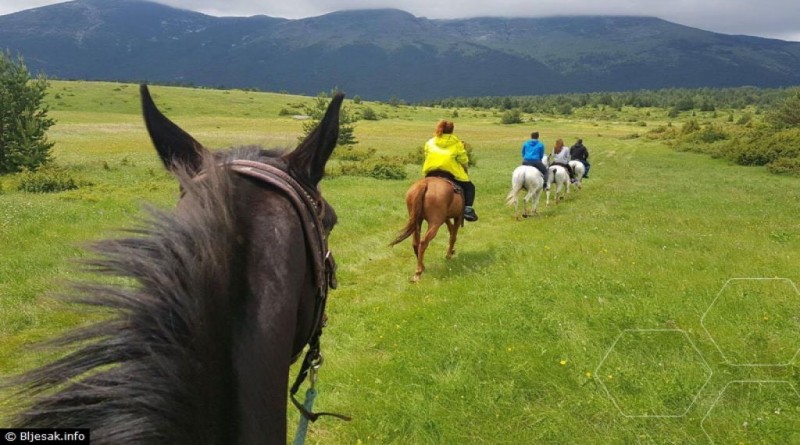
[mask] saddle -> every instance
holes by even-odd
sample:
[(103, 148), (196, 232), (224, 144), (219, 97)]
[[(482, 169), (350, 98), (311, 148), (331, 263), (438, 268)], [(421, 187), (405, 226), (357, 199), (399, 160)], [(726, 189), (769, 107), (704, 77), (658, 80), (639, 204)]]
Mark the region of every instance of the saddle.
[(453, 188), (454, 193), (463, 195), (464, 193), (463, 189), (460, 185), (455, 182), (455, 178), (451, 173), (439, 170), (434, 170), (426, 174), (426, 178), (429, 177), (436, 177), (447, 180)]

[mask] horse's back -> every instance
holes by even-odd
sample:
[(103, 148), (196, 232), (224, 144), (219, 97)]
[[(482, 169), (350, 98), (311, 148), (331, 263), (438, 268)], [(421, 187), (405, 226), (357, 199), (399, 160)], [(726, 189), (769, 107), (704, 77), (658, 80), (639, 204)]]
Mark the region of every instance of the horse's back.
[(527, 190), (534, 190), (543, 186), (543, 177), (540, 171), (536, 167), (525, 165), (521, 165), (516, 168), (512, 174), (512, 187), (514, 187), (518, 190), (523, 188)]
[(576, 178), (580, 179), (581, 177), (582, 179), (584, 172), (585, 174), (585, 167), (583, 163), (579, 161), (575, 160), (573, 160), (569, 162), (569, 164), (575, 173)]

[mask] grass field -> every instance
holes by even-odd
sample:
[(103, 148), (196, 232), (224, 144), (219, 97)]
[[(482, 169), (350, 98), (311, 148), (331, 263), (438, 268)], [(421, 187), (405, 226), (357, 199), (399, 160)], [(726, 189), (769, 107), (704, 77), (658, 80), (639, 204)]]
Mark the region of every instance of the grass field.
[[(659, 142), (628, 136), (665, 123), (664, 111), (619, 121), (533, 116), (534, 122), (501, 126), (499, 113), (459, 109), (455, 133), (472, 145), (479, 164), (469, 171), (477, 188), (476, 209), (481, 219), (461, 230), (454, 259), (445, 261), (446, 238), (442, 231), (432, 244), (421, 283), (409, 284), (415, 262), (409, 243), (386, 247), (405, 220), (404, 192), (420, 172), (409, 164), (407, 181), (389, 181), (343, 176), (323, 180), (323, 192), (340, 217), (330, 242), (339, 264), (339, 287), (331, 296), (316, 409), (351, 414), (350, 424), (324, 417), (310, 428), (309, 443), (485, 444), (800, 443), (800, 376), (797, 355), (800, 339), (800, 179), (769, 174), (764, 169), (735, 166), (694, 153), (672, 151)], [(143, 128), (135, 86), (105, 83), (53, 82), (48, 101), (57, 124), (50, 132), (56, 163), (87, 184), (76, 190), (42, 196), (15, 191), (15, 176), (0, 177), (0, 376), (18, 373), (54, 356), (54, 352), (31, 349), (33, 343), (100, 316), (52, 300), (66, 281), (82, 277), (72, 262), (86, 255), (80, 246), (131, 225), (145, 202), (168, 208), (177, 199), (177, 186), (162, 168)], [(254, 143), (291, 148), (301, 132), (301, 121), (279, 114), (279, 109), (312, 102), (310, 98), (263, 93), (152, 87), (156, 100), (168, 116), (209, 147)], [(559, 136), (568, 144), (581, 136), (592, 154), (591, 178), (561, 204), (545, 208), (542, 199), (539, 216), (518, 222), (504, 202), (522, 142), (532, 130), (539, 130), (548, 149)], [(429, 137), (438, 119), (452, 116), (453, 110), (368, 104), (389, 118), (356, 123), (358, 144), (384, 154), (410, 153)], [(19, 402), (7, 397), (0, 404), (0, 420)]]

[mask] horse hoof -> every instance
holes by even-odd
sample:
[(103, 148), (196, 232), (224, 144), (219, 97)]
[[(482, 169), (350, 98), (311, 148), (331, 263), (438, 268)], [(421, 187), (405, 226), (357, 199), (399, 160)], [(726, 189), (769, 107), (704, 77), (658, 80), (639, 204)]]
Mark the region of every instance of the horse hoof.
[(416, 274), (410, 278), (410, 282), (415, 283), (419, 282), (420, 276)]

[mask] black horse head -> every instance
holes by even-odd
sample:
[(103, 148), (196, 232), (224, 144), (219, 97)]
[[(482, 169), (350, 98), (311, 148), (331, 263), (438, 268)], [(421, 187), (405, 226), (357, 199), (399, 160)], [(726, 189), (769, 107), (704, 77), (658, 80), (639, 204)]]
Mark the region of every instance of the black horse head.
[[(214, 444), (285, 443), (288, 372), (291, 358), (300, 352), (316, 327), (320, 287), (316, 252), (335, 222), (335, 215), (317, 189), (337, 140), (342, 94), (334, 97), (322, 121), (295, 150), (286, 154), (251, 146), (212, 152), (167, 118), (156, 107), (146, 86), (140, 87), (145, 124), (163, 165), (177, 176), (184, 192), (175, 212), (151, 211), (150, 219), (129, 238), (102, 241), (94, 247), (100, 256), (89, 263), (95, 271), (128, 279), (135, 286), (81, 285), (75, 301), (111, 309), (115, 315), (100, 323), (74, 332), (59, 341), (78, 347), (65, 357), (21, 376), (22, 392), (38, 395), (33, 405), (17, 417), (17, 427), (90, 427), (93, 444), (147, 443)], [(294, 185), (300, 199), (280, 183), (260, 180), (233, 167), (260, 165)], [(308, 221), (326, 226), (319, 239), (310, 239)]]

